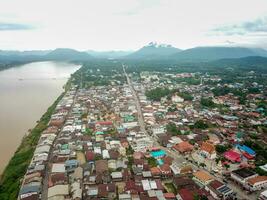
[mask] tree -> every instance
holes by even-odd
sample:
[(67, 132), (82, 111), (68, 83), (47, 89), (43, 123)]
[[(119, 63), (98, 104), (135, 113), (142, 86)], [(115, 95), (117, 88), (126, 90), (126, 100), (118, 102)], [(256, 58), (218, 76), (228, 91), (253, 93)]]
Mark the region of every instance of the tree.
[(229, 164), (224, 164), (224, 166), (226, 169), (227, 171), (230, 167), (230, 165)]
[(180, 135), (181, 133), (179, 129), (178, 129), (174, 123), (170, 123), (168, 124), (167, 124), (166, 128), (168, 132), (169, 132), (173, 135), (175, 136), (176, 135)]
[(229, 149), (229, 146), (221, 145), (216, 145), (216, 147), (215, 148), (217, 153), (221, 154), (225, 152)]
[(202, 129), (207, 129), (209, 127), (208, 124), (207, 124), (202, 120), (198, 120), (198, 122), (197, 120), (193, 126), (193, 128)]
[(191, 95), (187, 92), (179, 92), (179, 96), (181, 97), (186, 101), (192, 101), (193, 100), (193, 96)]
[(211, 98), (201, 98), (200, 104), (205, 107), (214, 108), (216, 107), (216, 105), (212, 100)]
[(156, 101), (160, 101), (161, 98), (169, 95), (170, 93), (171, 95), (171, 90), (170, 90), (167, 88), (157, 88), (153, 89), (148, 91), (147, 90), (145, 94), (148, 98), (148, 99)]
[(129, 146), (126, 150), (126, 153), (128, 156), (133, 154), (134, 152), (134, 151), (130, 145)]
[(204, 168), (205, 166), (206, 168), (206, 164), (204, 163), (200, 163), (200, 165), (199, 163), (200, 167)]
[(150, 157), (146, 160), (148, 160), (148, 163), (150, 167), (156, 167), (157, 165), (157, 161), (154, 157)]

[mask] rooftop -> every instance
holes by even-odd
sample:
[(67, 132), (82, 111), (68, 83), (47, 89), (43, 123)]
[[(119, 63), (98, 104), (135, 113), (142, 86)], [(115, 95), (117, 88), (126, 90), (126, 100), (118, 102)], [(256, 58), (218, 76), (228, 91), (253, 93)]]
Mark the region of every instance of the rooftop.
[(241, 168), (243, 169), (239, 169), (232, 171), (232, 173), (237, 175), (242, 178), (247, 178), (252, 176), (256, 174), (255, 172), (247, 168)]

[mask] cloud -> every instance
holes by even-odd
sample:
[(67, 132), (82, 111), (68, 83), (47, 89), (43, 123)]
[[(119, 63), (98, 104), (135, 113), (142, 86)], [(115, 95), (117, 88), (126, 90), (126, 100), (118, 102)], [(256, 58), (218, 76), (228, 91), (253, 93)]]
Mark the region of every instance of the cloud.
[(266, 33), (267, 35), (267, 16), (264, 17), (260, 18), (259, 18), (253, 21), (244, 22), (240, 24), (235, 24), (217, 27), (211, 31), (216, 34), (231, 35), (240, 35), (251, 34)]
[(28, 30), (33, 29), (33, 26), (28, 25), (26, 24), (10, 23), (1, 23), (0, 21), (0, 31), (13, 31)]

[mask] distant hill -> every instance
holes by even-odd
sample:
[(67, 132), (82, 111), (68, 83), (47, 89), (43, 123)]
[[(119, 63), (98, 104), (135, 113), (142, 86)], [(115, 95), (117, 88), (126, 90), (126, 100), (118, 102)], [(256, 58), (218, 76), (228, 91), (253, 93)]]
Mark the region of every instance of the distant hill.
[(169, 59), (172, 59), (182, 61), (208, 61), (221, 59), (226, 58), (238, 58), (252, 56), (267, 56), (267, 52), (263, 49), (253, 49), (241, 47), (196, 47), (179, 52), (170, 56)]
[(23, 62), (43, 61), (47, 60), (64, 61), (80, 61), (89, 60), (94, 58), (85, 52), (81, 52), (73, 49), (61, 48), (57, 48), (59, 49), (52, 50), (48, 50), (44, 51), (40, 50), (30, 51), (6, 51), (0, 50), (0, 63), (4, 63)]
[(255, 56), (248, 56), (250, 57), (234, 58), (230, 58), (222, 59), (210, 62), (211, 63), (219, 65), (238, 65), (249, 66), (253, 66), (264, 65), (266, 68), (267, 70), (267, 57)]
[(88, 60), (92, 59), (93, 57), (89, 55), (89, 54), (85, 52), (81, 52), (73, 49), (61, 48), (57, 48), (59, 49), (56, 49), (47, 54), (43, 57), (46, 60), (53, 60), (72, 61), (77, 60), (81, 61)]
[(24, 51), (20, 51), (0, 50), (0, 56), (43, 56), (51, 52), (51, 50), (36, 50)]
[(135, 52), (129, 55), (124, 57), (126, 59), (138, 59), (151, 60), (155, 59), (159, 60), (160, 59), (164, 59), (168, 58), (168, 56), (172, 55), (181, 51), (183, 51), (179, 49), (171, 46), (172, 45), (159, 44), (151, 42), (147, 45), (143, 47)]
[(114, 59), (126, 56), (134, 52), (132, 51), (105, 51), (101, 52), (101, 51), (88, 50), (87, 53), (92, 56), (96, 58), (101, 58)]

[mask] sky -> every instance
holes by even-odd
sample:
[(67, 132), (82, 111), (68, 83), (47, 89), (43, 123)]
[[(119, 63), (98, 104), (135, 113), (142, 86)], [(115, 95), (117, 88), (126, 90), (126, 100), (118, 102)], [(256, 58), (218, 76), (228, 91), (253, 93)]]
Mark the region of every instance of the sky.
[(238, 46), (259, 47), (267, 49), (267, 0), (0, 0), (0, 49), (11, 50), (28, 50), (66, 48), (73, 48), (79, 50), (95, 50), (99, 51), (108, 50), (135, 50), (153, 41), (166, 44), (170, 44), (178, 48), (185, 49), (197, 46)]

